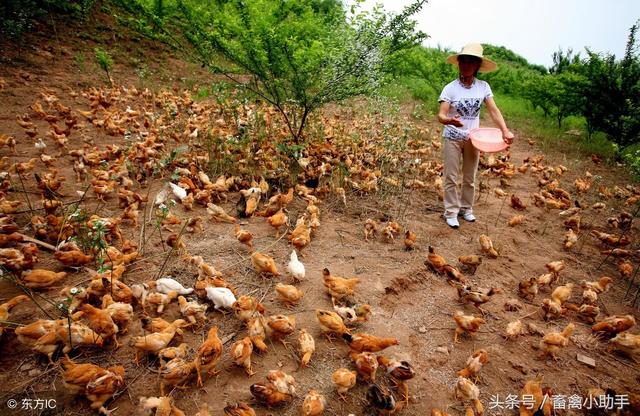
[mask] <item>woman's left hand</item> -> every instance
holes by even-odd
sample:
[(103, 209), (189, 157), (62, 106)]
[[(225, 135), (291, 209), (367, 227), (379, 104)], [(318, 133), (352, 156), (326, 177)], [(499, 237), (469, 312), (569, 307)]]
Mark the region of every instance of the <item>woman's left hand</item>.
[(510, 131), (508, 130), (502, 134), (504, 142), (508, 145), (510, 145), (512, 144), (514, 139), (514, 134)]

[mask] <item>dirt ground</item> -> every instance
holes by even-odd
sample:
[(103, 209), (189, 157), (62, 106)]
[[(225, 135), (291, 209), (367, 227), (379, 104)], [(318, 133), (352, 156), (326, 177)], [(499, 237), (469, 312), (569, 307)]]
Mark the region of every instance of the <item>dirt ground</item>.
[[(562, 259), (567, 266), (557, 284), (594, 280), (605, 274), (614, 278), (613, 287), (598, 298), (602, 316), (624, 314), (640, 315), (624, 298), (629, 282), (620, 277), (613, 258), (603, 262), (601, 242), (587, 234), (590, 227), (607, 230), (606, 218), (623, 210), (634, 212), (622, 199), (607, 199), (605, 212), (584, 211), (581, 239), (572, 251), (562, 250), (565, 230), (557, 211), (534, 207), (530, 196), (538, 190), (538, 175), (516, 173), (506, 191), (518, 195), (527, 205), (524, 224), (509, 228), (506, 221), (517, 212), (493, 192), (501, 179), (490, 175), (479, 174), (475, 224), (463, 222), (458, 230), (449, 229), (441, 218), (441, 203), (433, 189), (399, 189), (387, 195), (348, 195), (346, 208), (334, 195), (320, 203), (321, 225), (302, 259), (308, 274), (298, 287), (306, 294), (299, 305), (288, 311), (275, 298), (273, 284), (290, 279), (285, 275), (273, 280), (259, 278), (249, 263), (247, 250), (234, 238), (232, 225), (205, 221), (203, 233), (184, 235), (188, 252), (214, 265), (241, 294), (250, 294), (262, 300), (269, 313), (295, 314), (297, 328), (307, 328), (316, 340), (316, 351), (308, 368), (300, 368), (296, 345), (297, 333), (289, 337), (291, 348), (270, 342), (268, 353), (253, 356), (255, 376), (249, 378), (229, 360), (227, 349), (217, 367), (223, 371), (199, 388), (192, 381), (186, 390), (173, 390), (176, 405), (191, 416), (205, 402), (213, 414), (221, 414), (225, 404), (251, 400), (249, 385), (262, 380), (270, 369), (282, 369), (296, 378), (298, 395), (291, 404), (272, 410), (256, 405), (257, 414), (297, 415), (304, 396), (310, 388), (320, 391), (328, 400), (326, 415), (368, 415), (365, 383), (359, 382), (344, 401), (339, 400), (330, 379), (333, 371), (340, 367), (351, 368), (347, 345), (340, 340), (330, 343), (322, 336), (313, 311), (332, 308), (323, 286), (321, 270), (326, 267), (338, 275), (360, 277), (355, 299), (372, 305), (373, 315), (357, 331), (399, 338), (400, 344), (385, 350), (383, 354), (412, 362), (417, 376), (409, 382), (411, 401), (403, 415), (426, 415), (435, 407), (455, 415), (464, 413), (464, 405), (453, 395), (458, 370), (464, 368), (467, 358), (480, 347), (488, 351), (490, 359), (480, 373), (478, 385), (487, 414), (514, 414), (516, 410), (490, 409), (493, 396), (518, 395), (525, 382), (540, 373), (555, 394), (585, 396), (588, 387), (611, 388), (620, 393), (639, 392), (640, 365), (626, 357), (606, 351), (607, 343), (592, 337), (590, 327), (572, 312), (556, 320), (544, 321), (539, 308), (549, 291), (540, 293), (531, 303), (518, 298), (518, 281), (545, 273), (545, 263)], [(86, 107), (86, 101), (69, 97), (70, 88), (79, 92), (91, 86), (105, 84), (101, 74), (88, 61), (83, 72), (78, 65), (78, 52), (91, 55), (92, 41), (69, 42), (62, 46), (53, 39), (36, 38), (35, 45), (3, 59), (0, 74), (7, 84), (0, 94), (0, 134), (15, 135), (18, 140), (17, 155), (2, 147), (0, 154), (10, 163), (26, 161), (38, 153), (16, 122), (15, 115), (27, 113), (41, 91), (50, 90), (75, 109)], [(32, 413), (79, 415), (89, 413), (88, 401), (65, 395), (59, 369), (17, 342), (11, 330), (3, 335), (0, 346), (0, 414), (27, 414), (4, 408), (4, 400), (26, 394), (30, 397), (56, 397), (58, 410)], [(481, 254), (478, 238), (482, 233), (490, 236), (500, 254), (496, 259), (485, 258), (475, 274), (464, 273), (472, 287), (498, 287), (504, 290), (484, 306), (487, 322), (475, 337), (462, 336), (460, 344), (453, 344), (455, 310), (478, 314), (473, 306), (460, 304), (454, 287), (424, 266), (429, 244), (454, 266), (461, 254)], [(115, 416), (136, 413), (139, 396), (158, 396), (157, 365), (151, 358), (136, 367), (130, 339), (143, 333), (137, 318), (128, 333), (119, 337), (122, 348), (84, 349), (71, 354), (77, 361), (126, 366), (126, 387), (108, 406)], [(599, 201), (597, 186), (577, 197), (572, 183), (588, 171), (599, 177), (599, 185), (624, 187), (628, 182), (620, 168), (598, 165), (577, 154), (545, 154), (546, 166), (565, 165), (569, 170), (557, 179), (585, 207)], [(538, 360), (540, 335), (524, 335), (508, 342), (502, 335), (508, 322), (520, 318), (539, 326), (545, 333), (561, 330), (569, 321), (577, 324), (571, 343), (559, 353), (560, 361)], [(240, 223), (254, 234), (255, 248), (274, 257), (281, 272), (285, 272), (291, 247), (285, 238), (275, 240), (273, 230), (262, 217), (254, 217)], [(144, 257), (128, 267), (124, 280), (129, 284), (155, 279), (167, 256), (157, 235), (149, 237)], [(244, 336), (245, 330), (233, 315), (210, 311), (205, 327), (184, 332), (183, 341), (196, 349), (210, 326), (217, 325), (226, 347)], [(382, 222), (391, 219), (417, 234), (418, 249), (405, 252), (401, 236), (389, 244), (380, 237), (365, 242), (362, 225), (368, 217)], [(209, 77), (195, 66), (158, 55), (157, 72), (146, 80), (150, 85), (189, 86), (186, 77)], [(67, 179), (60, 190), (67, 202), (76, 199), (75, 191), (87, 187), (74, 181), (70, 156), (60, 156), (55, 166)], [(526, 134), (513, 125), (517, 138), (511, 149), (511, 159), (518, 167), (526, 158), (539, 153), (533, 139), (530, 145)], [(189, 286), (194, 282), (196, 272), (172, 254), (164, 272)], [(440, 129), (431, 121), (411, 118), (412, 105), (404, 105), (396, 119), (403, 123), (411, 123), (436, 139)], [(10, 321), (24, 324), (45, 316), (35, 306), (22, 304), (13, 310)], [(117, 63), (113, 77), (120, 86), (141, 83), (129, 66)], [(87, 207), (98, 207), (100, 216), (119, 215), (115, 196), (102, 205), (89, 196)], [(97, 133), (84, 141), (99, 146), (124, 143), (124, 138)], [(49, 252), (42, 249), (37, 268), (62, 269)], [(88, 276), (85, 271), (70, 272), (65, 286), (87, 284)], [(301, 198), (294, 199), (288, 216), (294, 221), (307, 205)], [(510, 298), (517, 298), (525, 307), (519, 312), (506, 312), (502, 305)], [(179, 204), (171, 211), (182, 218), (194, 215), (208, 216), (202, 206), (188, 214)], [(0, 302), (21, 292), (10, 284), (2, 282)], [(25, 184), (34, 205), (40, 203), (32, 174)], [(13, 216), (29, 235), (30, 211)], [(575, 360), (577, 352), (593, 358), (597, 364), (593, 369)], [(162, 317), (169, 320), (180, 316), (178, 304), (172, 303)], [(137, 241), (140, 230), (123, 224), (124, 235)], [(221, 204), (231, 214), (239, 194), (229, 193), (229, 201)], [(60, 298), (57, 287), (41, 294), (54, 302)], [(163, 180), (157, 179), (149, 184), (151, 196), (159, 190)], [(71, 136), (70, 149), (83, 146), (83, 138)], [(24, 199), (24, 192), (17, 186), (8, 199)], [(338, 106), (327, 110), (327, 116), (346, 110)], [(575, 287), (572, 300), (579, 303), (580, 289)], [(635, 224), (628, 234), (635, 240), (638, 232)], [(430, 158), (437, 161), (439, 153), (435, 150)], [(578, 410), (558, 413), (577, 414)], [(343, 123), (354, 122), (346, 116)], [(40, 163), (34, 172), (44, 169)]]

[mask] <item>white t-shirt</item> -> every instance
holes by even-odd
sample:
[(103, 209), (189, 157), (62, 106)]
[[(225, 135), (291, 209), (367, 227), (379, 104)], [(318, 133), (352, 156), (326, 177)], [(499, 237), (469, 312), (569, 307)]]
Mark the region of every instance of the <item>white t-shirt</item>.
[(454, 140), (464, 140), (468, 139), (468, 134), (471, 129), (479, 127), (479, 120), (480, 108), (485, 99), (493, 96), (491, 89), (488, 82), (475, 78), (470, 88), (465, 88), (458, 78), (445, 86), (439, 98), (439, 102), (445, 101), (450, 103), (450, 108), (447, 116), (451, 118), (458, 114), (460, 121), (465, 125), (462, 127), (456, 127), (452, 125), (445, 125), (443, 132), (443, 137)]

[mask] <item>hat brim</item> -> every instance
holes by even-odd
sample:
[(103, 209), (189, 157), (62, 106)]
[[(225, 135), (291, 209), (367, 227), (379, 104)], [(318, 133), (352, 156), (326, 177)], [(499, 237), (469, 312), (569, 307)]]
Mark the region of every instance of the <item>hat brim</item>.
[(447, 57), (446, 62), (458, 66), (458, 56), (462, 55), (473, 56), (481, 59), (482, 61), (480, 67), (478, 71), (484, 73), (493, 71), (497, 69), (497, 64), (493, 61), (487, 58), (480, 56), (468, 54), (455, 54)]

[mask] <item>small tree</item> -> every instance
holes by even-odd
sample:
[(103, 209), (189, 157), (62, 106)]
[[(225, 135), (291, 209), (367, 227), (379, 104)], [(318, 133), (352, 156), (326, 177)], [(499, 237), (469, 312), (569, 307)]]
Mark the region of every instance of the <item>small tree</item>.
[(101, 69), (105, 71), (110, 86), (114, 85), (113, 84), (111, 76), (109, 72), (113, 65), (113, 61), (110, 55), (105, 50), (96, 47), (94, 50), (96, 59)]
[[(358, 7), (361, 1), (356, 1), (349, 14), (336, 0), (256, 0), (248, 2), (237, 0), (218, 2), (218, 8), (187, 0), (177, 0), (184, 23), (182, 30), (205, 64), (214, 71), (222, 73), (240, 87), (248, 89), (275, 107), (282, 115), (294, 144), (300, 144), (308, 117), (314, 111), (329, 102), (338, 102), (357, 95), (370, 93), (378, 88), (384, 78), (386, 64), (394, 53), (417, 44), (426, 34), (415, 31), (415, 22), (408, 19), (423, 6), (426, 0), (417, 0), (398, 15), (386, 15), (378, 6), (371, 12), (360, 12)], [(242, 72), (251, 76), (247, 83), (230, 71)], [(234, 68), (224, 67), (220, 60), (221, 54)]]

